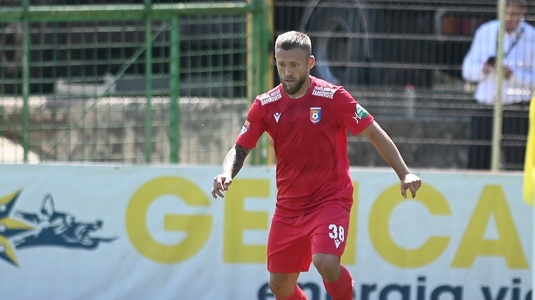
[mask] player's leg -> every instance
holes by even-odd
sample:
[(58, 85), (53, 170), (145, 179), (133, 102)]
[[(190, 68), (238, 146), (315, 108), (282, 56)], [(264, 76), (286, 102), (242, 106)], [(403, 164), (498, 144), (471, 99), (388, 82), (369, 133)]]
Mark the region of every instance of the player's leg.
[(270, 273), (270, 278), (269, 285), (272, 292), (277, 300), (306, 300), (307, 298), (305, 294), (297, 284), (297, 280), (299, 276), (299, 273)]
[(302, 229), (301, 218), (289, 218), (279, 217), (275, 212), (272, 222), (269, 234), (267, 249), (268, 259), (268, 270), (270, 273), (270, 280), (269, 285), (272, 292), (277, 300), (306, 300), (307, 298), (303, 291), (297, 286), (297, 282), (300, 272), (308, 271), (311, 261), (310, 240), (302, 234)]
[[(313, 257), (314, 264), (322, 276), (325, 288), (333, 300), (353, 300), (353, 288), (354, 282), (352, 276), (346, 268), (339, 263), (339, 257), (329, 254), (314, 254)], [(338, 260), (338, 263), (327, 263), (326, 265), (327, 269), (322, 269), (321, 265), (331, 261), (335, 259)], [(336, 269), (339, 271), (332, 271)]]
[(337, 255), (331, 254), (319, 253), (315, 253), (312, 257), (313, 263), (315, 267), (318, 271), (324, 280), (329, 282), (333, 282), (337, 281), (340, 275), (341, 270), (340, 259)]
[(322, 277), (326, 289), (333, 300), (349, 300), (353, 299), (353, 288), (354, 282), (351, 275), (347, 269), (340, 264), (340, 259), (345, 249), (350, 217), (350, 212), (338, 203), (321, 208), (317, 213), (311, 215), (310, 225), (313, 230), (312, 237), (312, 262)]

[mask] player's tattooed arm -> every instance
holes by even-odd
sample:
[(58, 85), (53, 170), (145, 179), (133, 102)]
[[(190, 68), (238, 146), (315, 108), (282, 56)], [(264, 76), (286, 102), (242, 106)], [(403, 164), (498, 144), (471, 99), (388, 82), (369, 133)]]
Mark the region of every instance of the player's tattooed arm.
[(237, 144), (234, 146), (236, 153), (234, 162), (232, 170), (233, 170), (232, 175), (233, 179), (234, 178), (242, 167), (246, 158), (250, 151), (250, 149), (245, 148)]
[(227, 153), (227, 154), (224, 160), (223, 169), (228, 173), (230, 173), (232, 178), (236, 176), (243, 166), (245, 160), (250, 151), (250, 149), (245, 148), (237, 144)]
[(229, 150), (229, 151), (226, 155), (223, 162), (223, 172), (215, 177), (213, 180), (212, 195), (216, 200), (218, 196), (219, 197), (224, 198), (224, 191), (227, 191), (232, 182), (233, 179), (238, 173), (242, 167), (247, 156), (250, 151), (250, 149), (245, 148), (237, 144)]

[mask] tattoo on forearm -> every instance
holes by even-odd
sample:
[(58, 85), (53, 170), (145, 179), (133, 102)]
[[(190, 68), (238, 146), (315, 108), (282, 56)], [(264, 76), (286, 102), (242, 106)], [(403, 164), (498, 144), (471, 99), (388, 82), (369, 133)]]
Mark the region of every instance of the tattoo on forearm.
[(235, 159), (233, 164), (232, 173), (232, 177), (234, 178), (240, 170), (241, 169), (248, 154), (250, 150), (242, 147), (236, 144), (235, 148), (236, 152)]

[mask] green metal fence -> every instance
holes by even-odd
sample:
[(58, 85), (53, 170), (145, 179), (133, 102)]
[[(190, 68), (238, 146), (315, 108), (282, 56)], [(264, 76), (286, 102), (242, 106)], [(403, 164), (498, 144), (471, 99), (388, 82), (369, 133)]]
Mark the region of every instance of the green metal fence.
[[(278, 33), (295, 29), (307, 32), (312, 38), (316, 65), (312, 71), (314, 75), (345, 86), (376, 118), (394, 139), (406, 161), (413, 168), (465, 169), (467, 165), (469, 145), (491, 145), (491, 141), (475, 141), (469, 135), (472, 115), (492, 115), (492, 108), (483, 112), (473, 99), (473, 85), (461, 79), (461, 66), (476, 29), (483, 22), (496, 18), (498, 0), (412, 1), (353, 0), (250, 0), (246, 1), (166, 0), (6, 0), (0, 8), (0, 162), (66, 161), (132, 163), (219, 164), (240, 130), (247, 107), (255, 95), (268, 90), (276, 79), (272, 62), (272, 41)], [(349, 137), (349, 159), (353, 166), (386, 166), (385, 162), (363, 137)], [(508, 156), (522, 158), (526, 136), (504, 132), (501, 149), (512, 149)], [(273, 162), (268, 139), (263, 138), (249, 161), (255, 163)], [(507, 106), (503, 110), (503, 116), (526, 116), (528, 107)], [(524, 166), (520, 163), (503, 160), (502, 170), (520, 170)], [(525, 21), (535, 25), (535, 4), (531, 3)]]
[[(268, 88), (270, 30), (268, 16), (269, 8), (265, 0), (193, 2), (154, 0), (103, 1), (91, 0), (24, 0), (5, 2), (0, 10), (0, 113), (0, 160), (4, 162), (69, 161), (84, 162), (145, 163), (219, 163), (231, 145), (243, 121), (243, 115), (252, 97)], [(260, 162), (263, 156), (256, 154), (253, 161)]]

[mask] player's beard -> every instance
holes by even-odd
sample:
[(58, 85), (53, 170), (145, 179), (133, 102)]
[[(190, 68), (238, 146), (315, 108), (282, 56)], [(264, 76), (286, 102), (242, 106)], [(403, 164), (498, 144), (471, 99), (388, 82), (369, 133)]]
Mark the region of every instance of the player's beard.
[(304, 77), (297, 78), (293, 86), (289, 86), (285, 81), (285, 78), (281, 78), (282, 85), (287, 95), (293, 95), (297, 93), (301, 88), (305, 82), (306, 80), (306, 76), (302, 76)]

